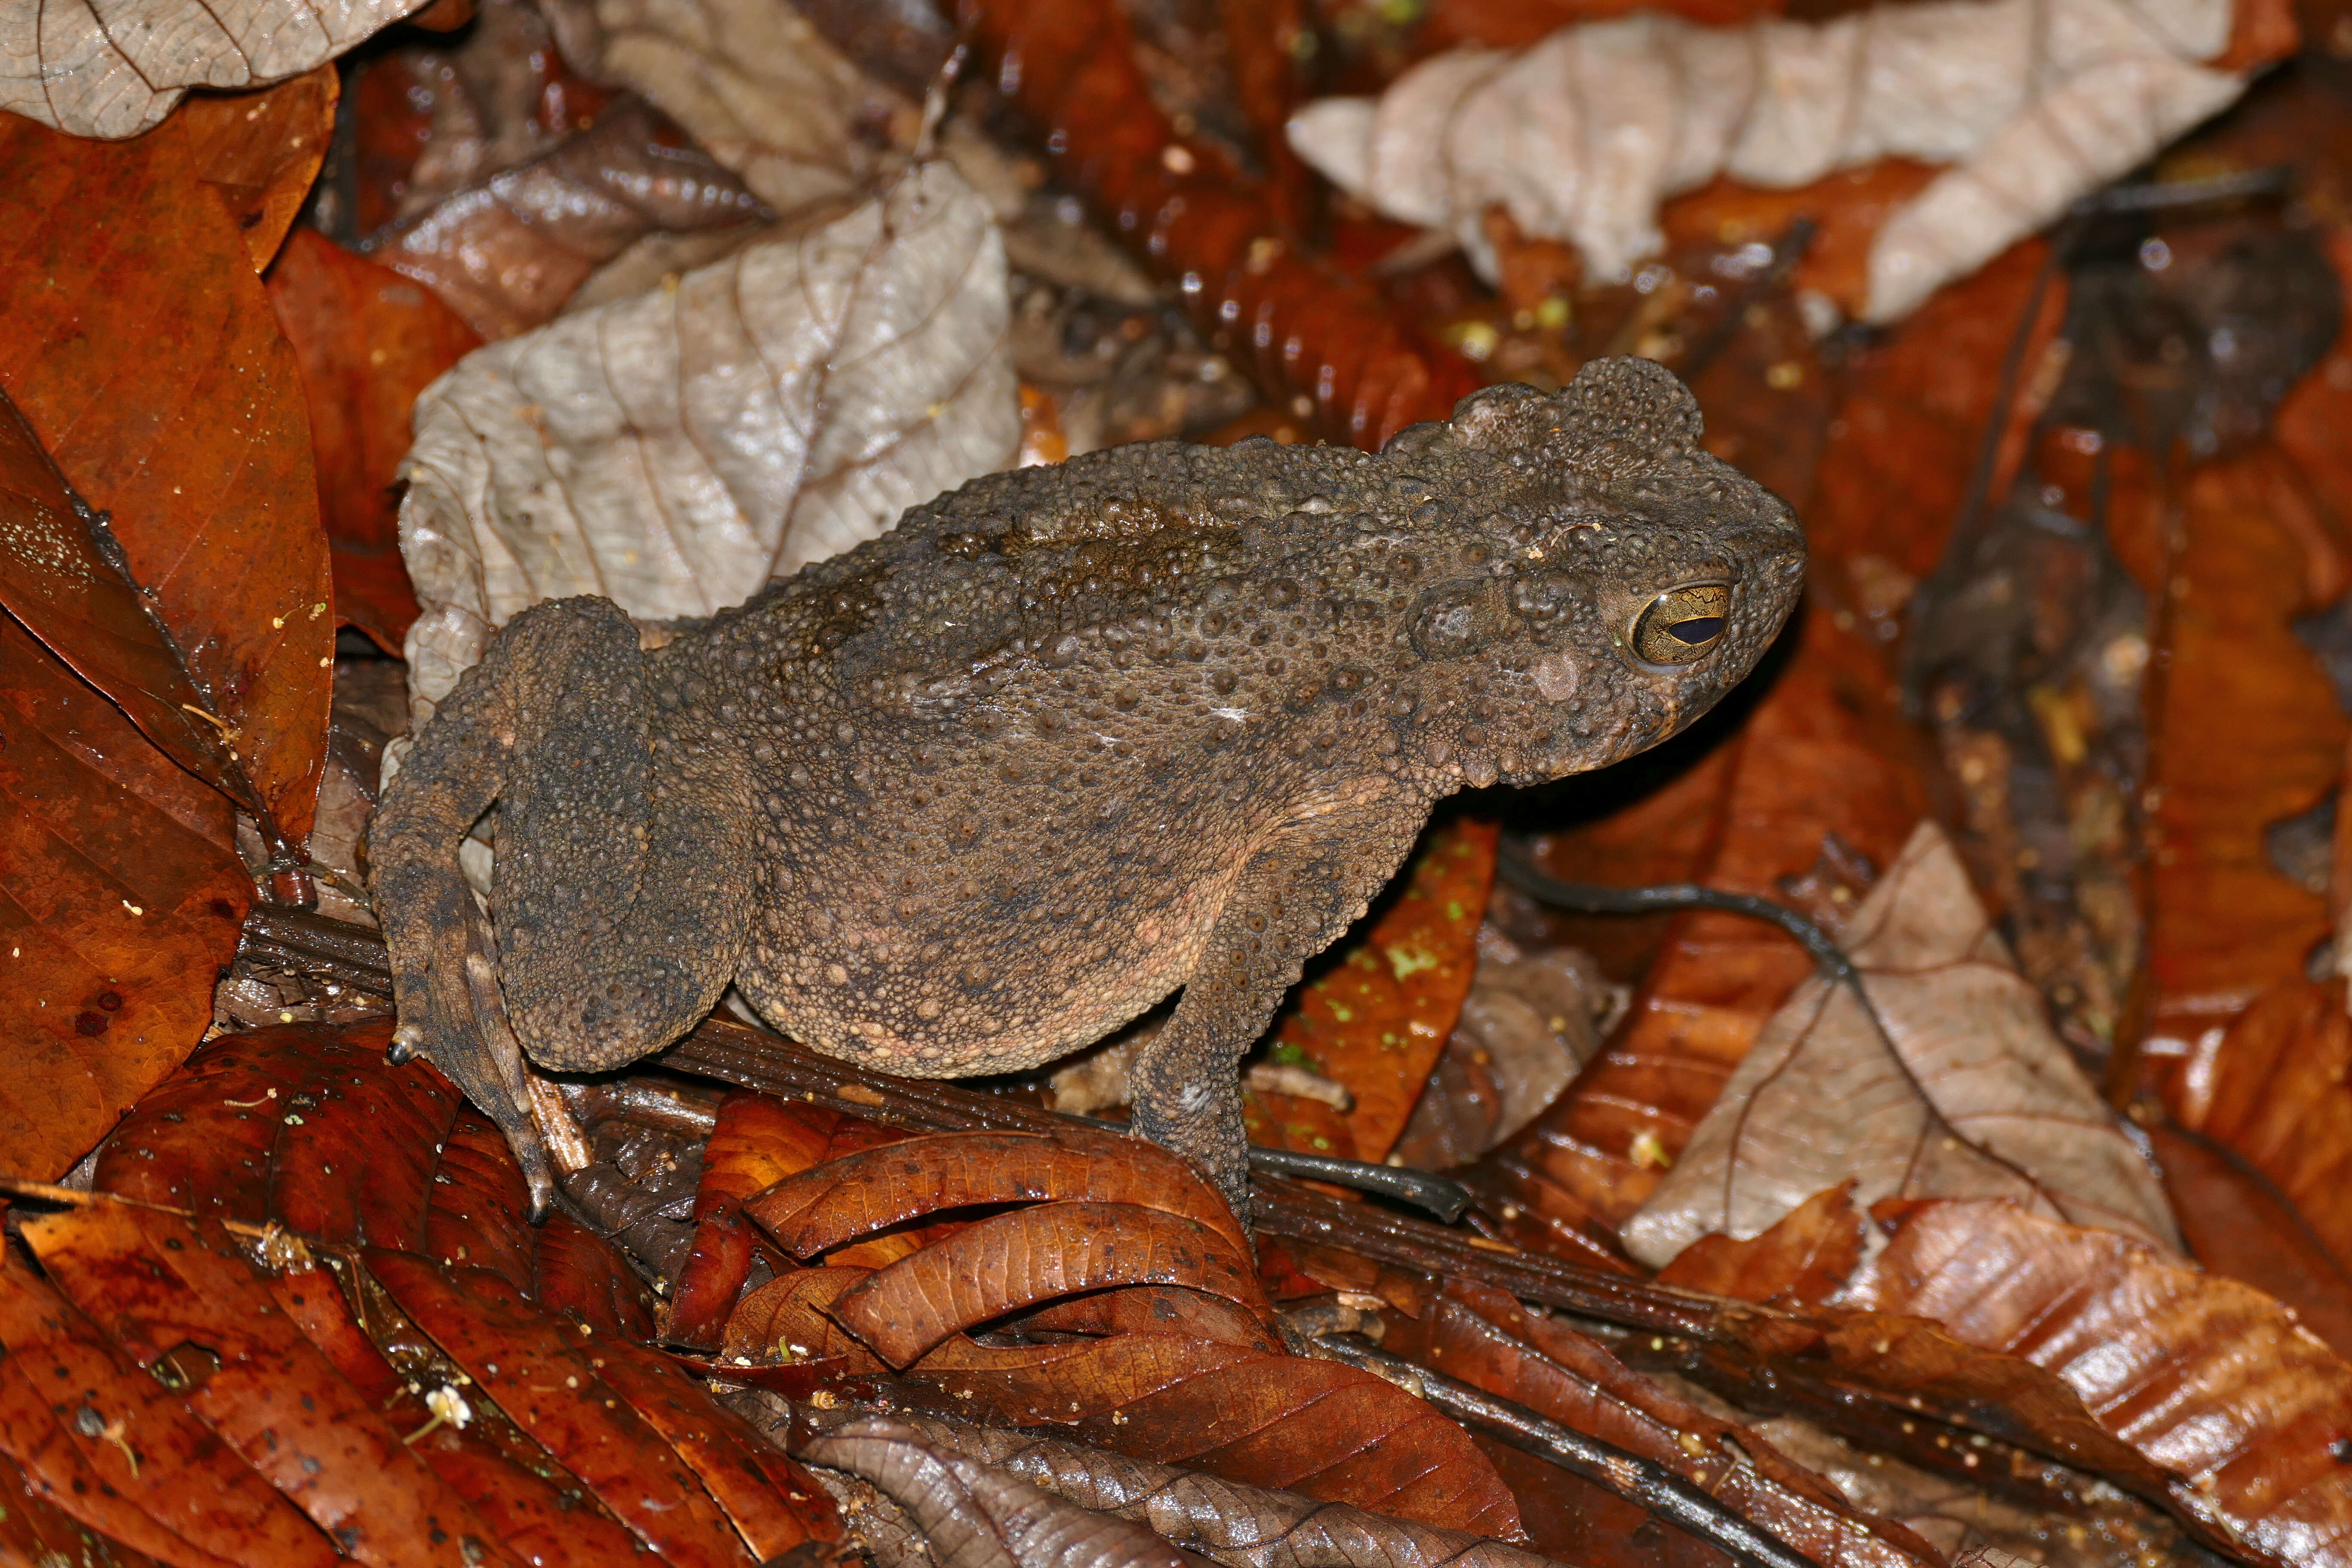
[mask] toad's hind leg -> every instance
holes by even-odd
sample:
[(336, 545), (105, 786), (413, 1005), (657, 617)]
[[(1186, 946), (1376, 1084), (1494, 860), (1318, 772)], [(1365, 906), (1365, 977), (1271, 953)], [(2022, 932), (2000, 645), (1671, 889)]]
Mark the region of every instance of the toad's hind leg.
[(1129, 1073), (1136, 1131), (1201, 1164), (1244, 1225), (1249, 1223), (1247, 1154), (1238, 1075), (1239, 1059), (1262, 1035), (1306, 963), (1339, 936), (1402, 864), (1427, 815), (1424, 805), (1381, 800), (1341, 807), (1286, 825), (1251, 855), (1218, 915), (1169, 1024), (1144, 1046)]
[[(709, 1011), (735, 970), (748, 926), (750, 852), (728, 804), (740, 782), (727, 777), (731, 752), (695, 736), (660, 749), (646, 658), (626, 615), (606, 599), (577, 598), (540, 605), (509, 623), (425, 729), (370, 826), (372, 875), (391, 953), (402, 1045), (431, 1058), (508, 1134), (541, 1210), (552, 1194), (544, 1143), (533, 1121), (517, 1045), (535, 1061), (559, 1069), (594, 1070), (618, 1066), (672, 1043)], [(458, 842), (493, 801), (499, 805), (492, 909), (497, 963), (457, 867)]]

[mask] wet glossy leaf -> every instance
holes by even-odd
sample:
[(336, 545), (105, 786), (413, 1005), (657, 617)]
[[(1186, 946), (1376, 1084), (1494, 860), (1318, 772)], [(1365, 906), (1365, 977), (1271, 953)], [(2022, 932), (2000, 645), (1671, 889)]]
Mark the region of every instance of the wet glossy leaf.
[(1924, 822), (1839, 933), (1870, 997), (1867, 1012), (1851, 987), (1817, 974), (1798, 986), (1747, 1054), (1655, 1192), (1620, 1229), (1629, 1253), (1659, 1268), (1702, 1236), (1721, 1232), (1740, 1239), (1758, 1236), (1822, 1190), (1852, 1180), (1862, 1207), (1893, 1197), (2009, 1197), (2049, 1216), (2104, 1226), (2171, 1250), (2179, 1240), (2157, 1176), (2050, 1028), (2040, 993), (2017, 969), (1942, 829)]
[(405, 1447), (382, 1414), (363, 1403), (270, 1299), (268, 1285), (224, 1232), (149, 1211), (111, 1205), (40, 1217), (23, 1226), (24, 1233), (43, 1268), (102, 1330), (145, 1366), (190, 1344), (218, 1366), (197, 1373), (184, 1395), (191, 1409), (348, 1552), (366, 1563), (467, 1563), (469, 1559), (510, 1563), (478, 1517)]
[[(1303, 987), (1277, 1025), (1267, 1058), (1276, 1064), (1303, 1066), (1346, 1087), (1354, 1101), (1345, 1118), (1346, 1147), (1309, 1150), (1378, 1163), (1386, 1157), (1402, 1133), (1461, 1012), (1477, 965), (1476, 936), (1493, 882), (1497, 828), (1494, 823), (1458, 819), (1431, 836), (1406, 872), (1402, 889), (1367, 930), (1346, 942), (1336, 964)], [(1282, 1135), (1281, 1120), (1261, 1110), (1250, 1119), (1253, 1142), (1298, 1148)]]
[(2257, 1562), (2275, 1564), (2341, 1563), (2352, 1536), (2352, 1477), (2332, 1449), (2352, 1424), (2352, 1369), (2268, 1298), (2240, 1283), (2191, 1271), (2115, 1234), (2067, 1226), (1992, 1202), (1920, 1205), (1901, 1218), (1886, 1247), (1855, 1286), (1859, 1302), (1883, 1311), (1934, 1317), (1968, 1343), (2016, 1353), (2058, 1374), (2103, 1424), (2174, 1477), (2165, 1490), (2171, 1506)]
[[(741, 1539), (686, 1461), (667, 1444), (630, 1393), (603, 1376), (597, 1361), (609, 1348), (567, 1334), (488, 1270), (444, 1268), (412, 1254), (370, 1251), (366, 1266), (410, 1317), (472, 1378), (476, 1386), (575, 1474), (654, 1551), (677, 1565), (750, 1563)], [(639, 1379), (629, 1382), (635, 1395), (670, 1398), (673, 1389)], [(698, 1418), (722, 1426), (716, 1405)]]
[[(145, 590), (257, 801), (291, 844), (308, 837), (324, 750), (333, 635), (327, 560), (299, 379), (239, 232), (200, 182), (184, 129), (176, 123), (125, 145), (77, 141), (17, 119), (0, 120), (0, 164), (11, 172), (0, 202), (0, 385), (89, 505), (106, 512), (130, 576)], [(107, 205), (107, 223), (75, 220), (96, 201)]]
[(1001, 246), (986, 206), (944, 165), (928, 164), (880, 198), (800, 239), (757, 245), (648, 296), (589, 310), (474, 353), (421, 402), (401, 521), (404, 552), (426, 613), (411, 636), (411, 690), (421, 718), (478, 657), (488, 632), (541, 598), (602, 592), (640, 617), (699, 616), (743, 600), (771, 578), (880, 532), (907, 506), (1003, 464), (1018, 443), (1018, 410), (1003, 347), (1006, 306)]
[(92, 1531), (167, 1562), (202, 1565), (241, 1562), (257, 1554), (291, 1568), (316, 1568), (341, 1557), (328, 1537), (259, 1477), (173, 1393), (108, 1342), (83, 1316), (14, 1257), (0, 1264), (0, 1450), (22, 1467), (26, 1487), (8, 1499), (11, 1509), (25, 1497), (44, 1498)]
[(409, 450), (413, 404), (425, 386), (481, 342), (478, 334), (426, 289), (347, 251), (307, 227), (291, 236), (268, 279), (270, 301), (300, 369), (318, 475), (320, 515), (330, 545), (336, 616), (362, 629), (383, 648), (396, 651), (419, 612), (397, 542), (397, 468)]

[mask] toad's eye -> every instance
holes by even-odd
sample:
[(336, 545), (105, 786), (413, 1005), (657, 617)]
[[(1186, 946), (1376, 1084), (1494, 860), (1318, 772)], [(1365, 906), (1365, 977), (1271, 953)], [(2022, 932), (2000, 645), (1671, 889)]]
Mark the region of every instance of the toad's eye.
[(1633, 628), (1632, 646), (1637, 658), (1654, 665), (1681, 665), (1695, 662), (1712, 649), (1727, 628), (1731, 590), (1726, 584), (1697, 584), (1674, 588), (1660, 595), (1643, 609)]

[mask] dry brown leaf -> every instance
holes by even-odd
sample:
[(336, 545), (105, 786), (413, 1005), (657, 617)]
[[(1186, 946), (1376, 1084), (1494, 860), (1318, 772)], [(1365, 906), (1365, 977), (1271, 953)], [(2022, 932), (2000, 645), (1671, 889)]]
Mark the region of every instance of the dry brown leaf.
[(324, 6), (309, 0), (137, 0), (126, 5), (88, 0), (53, 0), (49, 4), (0, 6), (0, 108), (74, 135), (118, 140), (135, 135), (162, 121), (189, 88), (232, 89), (266, 85), (311, 70), (419, 7), (425, 0), (341, 0)]
[(552, 9), (560, 33), (596, 57), (580, 64), (600, 81), (634, 89), (677, 121), (709, 152), (780, 214), (824, 198), (847, 196), (866, 187), (876, 172), (876, 148), (857, 132), (897, 115), (911, 130), (911, 108), (904, 98), (866, 79), (786, 0), (563, 0)]
[(950, 168), (925, 163), (850, 214), (797, 238), (758, 245), (640, 298), (581, 312), (476, 353), (420, 397), (400, 525), (403, 549), (425, 610), (405, 641), (418, 724), (478, 656), (491, 630), (541, 599), (599, 593), (639, 618), (701, 616), (744, 599), (768, 581), (886, 531), (904, 508), (1010, 462), (1020, 440), (1016, 384), (1004, 349), (1007, 311), (1003, 248), (988, 209)]
[(2352, 1563), (2352, 1468), (2336, 1457), (2352, 1422), (2352, 1369), (2274, 1301), (2249, 1287), (2180, 1266), (2119, 1235), (2042, 1220), (2004, 1202), (1934, 1202), (1911, 1207), (1852, 1291), (1858, 1305), (1884, 1312), (1935, 1318), (1968, 1344), (2020, 1356), (2058, 1375), (2103, 1426), (2173, 1476), (2166, 1493), (2171, 1508), (2260, 1563), (2321, 1568)]
[(1657, 1268), (1710, 1231), (1753, 1237), (1820, 1192), (1853, 1177), (1862, 1207), (1892, 1197), (2013, 1197), (2042, 1212), (2177, 1250), (2179, 1240), (2158, 1180), (2049, 1027), (2039, 992), (2018, 973), (1943, 831), (1930, 821), (1917, 827), (1905, 851), (1847, 921), (1844, 938), (1885, 1032), (1865, 1016), (1849, 987), (1814, 976), (1795, 991), (1738, 1067), (1671, 1173), (1622, 1230), (1629, 1252)]

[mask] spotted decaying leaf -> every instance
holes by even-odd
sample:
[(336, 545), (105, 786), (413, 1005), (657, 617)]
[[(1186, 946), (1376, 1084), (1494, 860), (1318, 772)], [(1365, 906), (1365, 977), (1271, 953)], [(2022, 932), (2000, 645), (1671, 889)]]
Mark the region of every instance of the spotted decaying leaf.
[(2157, 1176), (2050, 1028), (2040, 993), (2019, 972), (1941, 828), (1927, 821), (1845, 923), (1840, 939), (1860, 972), (1870, 1011), (1846, 984), (1816, 975), (1799, 985), (1742, 1059), (1671, 1171), (1620, 1232), (1635, 1258), (1661, 1268), (1697, 1237), (1718, 1231), (1741, 1238), (1760, 1234), (1822, 1189), (1851, 1180), (1863, 1207), (1890, 1197), (2011, 1197), (2052, 1216), (2104, 1226), (2174, 1251), (2179, 1239)]
[[(0, 1375), (0, 1449), (62, 1499), (77, 1475), (104, 1477), (115, 1490), (75, 1505), (89, 1526), (132, 1545), (181, 1540), (166, 1561), (372, 1562), (587, 1565), (653, 1550), (672, 1563), (749, 1563), (840, 1532), (828, 1500), (709, 1391), (640, 1344), (655, 1331), (646, 1293), (613, 1247), (564, 1215), (530, 1226), (520, 1172), (501, 1138), (428, 1066), (385, 1067), (386, 1024), (339, 1031), (289, 1027), (220, 1037), (137, 1109), (97, 1163), (99, 1190), (199, 1213), (195, 1219), (112, 1202), (38, 1220), (27, 1232), (48, 1284), (29, 1274), (0, 1275), (0, 1368), (57, 1362), (86, 1383), (94, 1409), (124, 1415), (132, 1453), (178, 1456), (203, 1494), (139, 1461), (145, 1485), (109, 1470), (102, 1422), (58, 1431), (47, 1409), (22, 1406)], [(286, 1225), (281, 1240), (239, 1241), (223, 1223), (250, 1237), (264, 1219)], [(160, 1364), (163, 1384), (134, 1369)]]
[(1304, 987), (1280, 1021), (1267, 1056), (1275, 1064), (1302, 1066), (1341, 1084), (1353, 1099), (1344, 1121), (1346, 1147), (1329, 1149), (1330, 1136), (1299, 1121), (1290, 1097), (1252, 1092), (1244, 1102), (1252, 1142), (1372, 1161), (1385, 1159), (1400, 1137), (1461, 1012), (1477, 964), (1476, 936), (1494, 879), (1497, 826), (1459, 818), (1433, 834), (1410, 866), (1395, 900), (1366, 930), (1345, 943), (1338, 963)]
[(420, 398), (400, 522), (403, 551), (425, 612), (406, 638), (412, 700), (420, 724), (500, 625), (543, 598), (601, 593), (639, 618), (698, 617), (743, 600), (771, 579), (883, 531), (905, 508), (1008, 462), (1019, 442), (1018, 398), (1003, 343), (1007, 317), (1003, 247), (988, 208), (950, 168), (929, 163), (840, 219), (798, 237), (754, 246), (643, 297), (591, 309), (474, 353)]

